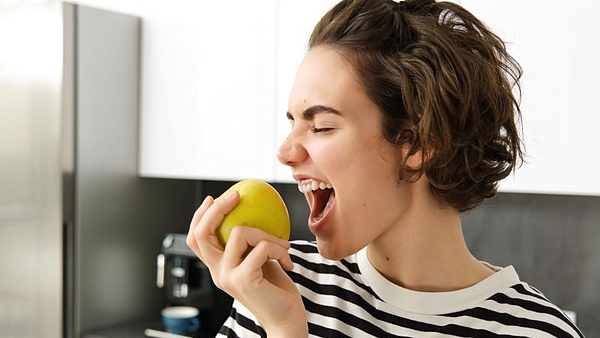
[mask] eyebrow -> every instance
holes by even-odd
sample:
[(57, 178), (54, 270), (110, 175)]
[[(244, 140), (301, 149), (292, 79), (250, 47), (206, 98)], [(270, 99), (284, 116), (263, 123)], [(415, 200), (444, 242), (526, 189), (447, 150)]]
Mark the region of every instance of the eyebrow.
[[(339, 111), (331, 107), (320, 105), (316, 105), (308, 108), (303, 111), (302, 116), (304, 120), (311, 120), (315, 117), (314, 116), (320, 113), (329, 113), (337, 115), (343, 115)], [(289, 120), (294, 120), (294, 119), (290, 112), (288, 111), (286, 115)]]

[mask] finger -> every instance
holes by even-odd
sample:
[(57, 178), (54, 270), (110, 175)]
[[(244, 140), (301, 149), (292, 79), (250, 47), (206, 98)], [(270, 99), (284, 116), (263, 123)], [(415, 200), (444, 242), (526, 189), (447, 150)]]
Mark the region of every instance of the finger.
[(187, 245), (193, 250), (196, 248), (197, 250), (197, 244), (193, 235), (194, 229), (195, 229), (205, 213), (214, 201), (211, 195), (206, 196), (202, 203), (195, 212), (190, 223), (190, 228), (189, 226), (188, 234), (186, 240)]
[[(259, 229), (242, 226), (237, 226), (232, 229), (225, 251), (224, 259), (228, 268), (232, 269), (239, 265), (244, 258), (248, 253), (250, 249), (255, 250), (257, 246), (264, 242), (270, 243), (272, 245), (281, 248), (286, 254), (286, 259), (282, 262), (282, 266), (286, 269), (290, 269), (294, 266), (289, 259), (289, 255), (287, 255), (287, 250), (291, 247), (288, 241), (278, 238)], [(273, 257), (269, 259), (279, 259)]]
[(215, 200), (212, 206), (205, 212), (198, 225), (194, 230), (193, 235), (200, 251), (203, 261), (207, 260), (211, 263), (220, 259), (223, 253), (223, 249), (221, 246), (215, 233), (218, 226), (222, 223), (224, 216), (232, 210), (239, 201), (239, 193), (236, 191), (232, 191), (223, 198)]
[(245, 269), (248, 271), (255, 271), (263, 268), (268, 261), (277, 261), (282, 268), (286, 270), (290, 270), (294, 267), (287, 249), (270, 241), (261, 241), (249, 252), (240, 266), (240, 268)]
[(194, 230), (198, 225), (198, 224), (208, 209), (214, 202), (213, 198), (209, 195), (210, 196), (206, 196), (194, 214), (191, 221), (190, 222), (190, 227), (188, 231), (188, 235), (187, 239), (188, 241), (192, 238), (193, 238), (192, 234)]
[(214, 200), (212, 196), (209, 195), (205, 197), (205, 198), (194, 214), (192, 219), (191, 221), (191, 225), (194, 225), (198, 223), (208, 208), (209, 206), (213, 204)]
[[(267, 240), (272, 242), (285, 248), (286, 250), (290, 248), (290, 244), (287, 240), (279, 238), (261, 229), (252, 227), (244, 226), (236, 226), (232, 228), (230, 235), (230, 241), (236, 242), (241, 240), (246, 242), (249, 246), (253, 246), (257, 245), (260, 241)], [(231, 239), (233, 236), (233, 240)]]
[[(267, 280), (264, 270), (267, 266), (275, 266), (282, 272), (282, 266), (290, 267), (292, 264), (286, 249), (267, 240), (259, 242), (243, 259), (237, 253), (233, 258), (228, 255), (233, 252), (228, 244), (225, 250), (225, 253), (221, 268), (222, 273), (218, 281), (224, 290), (234, 297), (239, 299), (255, 297), (258, 292), (269, 294), (280, 286), (271, 285), (277, 280)], [(266, 273), (271, 276), (274, 271), (270, 271)]]
[(239, 201), (239, 192), (233, 190), (227, 194), (224, 198), (219, 198), (214, 201), (212, 207), (208, 209), (200, 221), (200, 225), (197, 230), (197, 234), (206, 236), (214, 234), (219, 225), (222, 223), (224, 216), (230, 212), (235, 207)]

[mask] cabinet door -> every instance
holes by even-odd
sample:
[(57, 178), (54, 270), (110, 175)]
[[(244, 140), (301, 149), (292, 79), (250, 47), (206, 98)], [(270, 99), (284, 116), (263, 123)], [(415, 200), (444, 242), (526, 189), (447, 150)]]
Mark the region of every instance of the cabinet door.
[(505, 0), (502, 5), (492, 1), (463, 0), (463, 5), (484, 21), (507, 42), (507, 47), (523, 68), (522, 88), (523, 94), (521, 103), (525, 144), (527, 155), (526, 163), (499, 185), (502, 191), (531, 193), (600, 195), (600, 182), (597, 178), (597, 166), (600, 155), (600, 145), (598, 141), (598, 132), (600, 125), (596, 99), (599, 91), (598, 80), (600, 73), (596, 60), (600, 59), (600, 41), (596, 36), (600, 26), (596, 13), (600, 10), (600, 2), (585, 0), (573, 0), (566, 6), (559, 2), (537, 0), (533, 1)]
[(275, 41), (276, 1), (238, 1), (184, 2), (169, 12), (158, 13), (144, 21), (143, 32), (140, 151), (139, 171), (141, 176), (156, 177), (233, 180), (251, 177), (265, 179), (272, 179), (275, 149), (273, 139), (274, 123), (273, 114), (275, 98)]
[[(275, 121), (276, 125), (275, 142), (277, 148), (284, 142), (290, 130), (290, 125), (286, 117), (288, 106), (288, 99), (298, 66), (306, 54), (309, 37), (314, 27), (320, 19), (338, 0), (312, 0), (292, 1), (280, 0), (278, 8), (278, 16), (279, 20), (277, 34), (277, 60), (276, 77), (277, 81)], [(275, 165), (275, 181), (282, 182), (294, 182), (290, 168), (278, 162)]]

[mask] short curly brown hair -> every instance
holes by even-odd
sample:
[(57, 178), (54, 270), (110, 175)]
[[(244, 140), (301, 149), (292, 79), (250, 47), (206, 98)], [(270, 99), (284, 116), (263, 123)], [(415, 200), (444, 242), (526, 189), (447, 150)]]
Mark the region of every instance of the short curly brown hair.
[(319, 45), (337, 49), (354, 68), (359, 81), (367, 94), (383, 113), (383, 133), (387, 140), (395, 144), (408, 146), (411, 155), (420, 150), (426, 155), (420, 168), (409, 168), (404, 160), (400, 167), (398, 180), (414, 181), (425, 174), (430, 183), (433, 194), (441, 201), (460, 211), (470, 210), (496, 194), (499, 181), (509, 175), (523, 160), (523, 146), (519, 135), (520, 111), (519, 107), (521, 67), (507, 52), (504, 42), (468, 11), (455, 3), (423, 0), (395, 2), (391, 0), (344, 0), (331, 9), (315, 27), (309, 41), (309, 50)]

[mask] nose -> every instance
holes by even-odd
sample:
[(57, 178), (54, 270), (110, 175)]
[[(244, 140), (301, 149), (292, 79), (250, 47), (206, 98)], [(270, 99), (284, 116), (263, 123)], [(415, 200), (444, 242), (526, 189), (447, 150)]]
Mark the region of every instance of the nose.
[(295, 138), (291, 132), (282, 145), (278, 148), (277, 153), (277, 157), (280, 162), (285, 165), (292, 167), (296, 166), (303, 161), (308, 157), (308, 153), (304, 146), (295, 140)]

